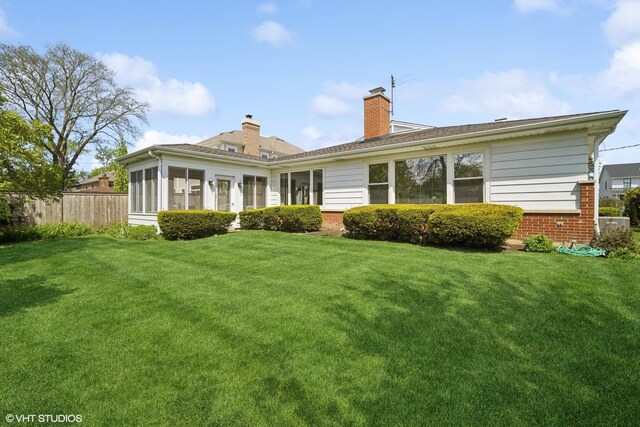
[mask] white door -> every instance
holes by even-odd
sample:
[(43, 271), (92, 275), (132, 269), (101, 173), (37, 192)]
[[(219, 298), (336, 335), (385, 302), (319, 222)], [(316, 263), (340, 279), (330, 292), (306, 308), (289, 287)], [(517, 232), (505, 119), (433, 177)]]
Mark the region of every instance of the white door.
[(228, 212), (232, 210), (231, 195), (231, 191), (233, 182), (231, 178), (227, 178), (218, 177), (216, 180), (216, 211), (226, 211)]

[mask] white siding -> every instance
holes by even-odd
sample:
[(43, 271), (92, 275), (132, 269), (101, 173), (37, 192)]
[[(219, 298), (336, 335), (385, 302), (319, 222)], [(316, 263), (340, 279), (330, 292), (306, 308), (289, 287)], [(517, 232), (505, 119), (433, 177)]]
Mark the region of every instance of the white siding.
[(491, 147), (491, 170), (490, 197), (492, 203), (509, 204), (519, 206), (526, 210), (546, 210), (550, 211), (579, 209), (580, 186), (577, 182), (588, 179), (588, 147), (586, 137), (575, 137), (566, 139), (543, 140), (525, 144), (511, 145), (502, 144)]
[(365, 204), (364, 195), (366, 184), (364, 181), (364, 161), (352, 161), (350, 162), (333, 162), (326, 165), (324, 181), (325, 183), (324, 202), (323, 209), (328, 210), (342, 210)]

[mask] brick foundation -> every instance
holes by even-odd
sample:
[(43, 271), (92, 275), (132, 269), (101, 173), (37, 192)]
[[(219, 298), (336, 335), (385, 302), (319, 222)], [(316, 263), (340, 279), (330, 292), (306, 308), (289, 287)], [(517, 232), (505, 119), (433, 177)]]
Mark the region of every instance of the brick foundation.
[[(580, 182), (580, 213), (525, 213), (518, 230), (510, 237), (519, 240), (532, 235), (543, 233), (556, 242), (569, 242), (575, 240), (579, 243), (588, 244), (594, 236), (594, 221), (595, 183), (591, 181)], [(342, 218), (343, 212), (322, 212), (323, 222), (323, 227), (332, 228), (343, 228)]]

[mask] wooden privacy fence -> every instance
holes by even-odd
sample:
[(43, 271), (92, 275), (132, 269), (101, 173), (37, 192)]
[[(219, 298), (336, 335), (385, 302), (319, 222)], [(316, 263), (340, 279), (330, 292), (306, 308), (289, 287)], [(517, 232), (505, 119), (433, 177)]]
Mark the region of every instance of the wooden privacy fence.
[(107, 226), (113, 224), (127, 222), (128, 198), (126, 193), (94, 193), (64, 192), (60, 200), (30, 200), (26, 202), (19, 214), (18, 222), (30, 224), (50, 224), (64, 222), (75, 222), (95, 226)]

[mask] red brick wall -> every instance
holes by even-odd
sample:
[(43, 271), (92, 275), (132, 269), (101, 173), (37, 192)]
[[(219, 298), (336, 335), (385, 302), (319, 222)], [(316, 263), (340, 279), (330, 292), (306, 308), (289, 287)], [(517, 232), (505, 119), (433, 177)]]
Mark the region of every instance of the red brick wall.
[(383, 95), (375, 95), (364, 99), (364, 139), (374, 138), (385, 135), (389, 133), (390, 119), (390, 103), (388, 98)]
[[(532, 235), (543, 233), (556, 242), (568, 242), (575, 240), (579, 243), (589, 244), (594, 234), (594, 209), (595, 183), (590, 181), (581, 183), (580, 204), (581, 213), (525, 213), (518, 230), (510, 237), (519, 240)], [(323, 227), (338, 228), (343, 227), (342, 218), (343, 212), (322, 212), (323, 220)], [(561, 228), (557, 222), (563, 223)]]

